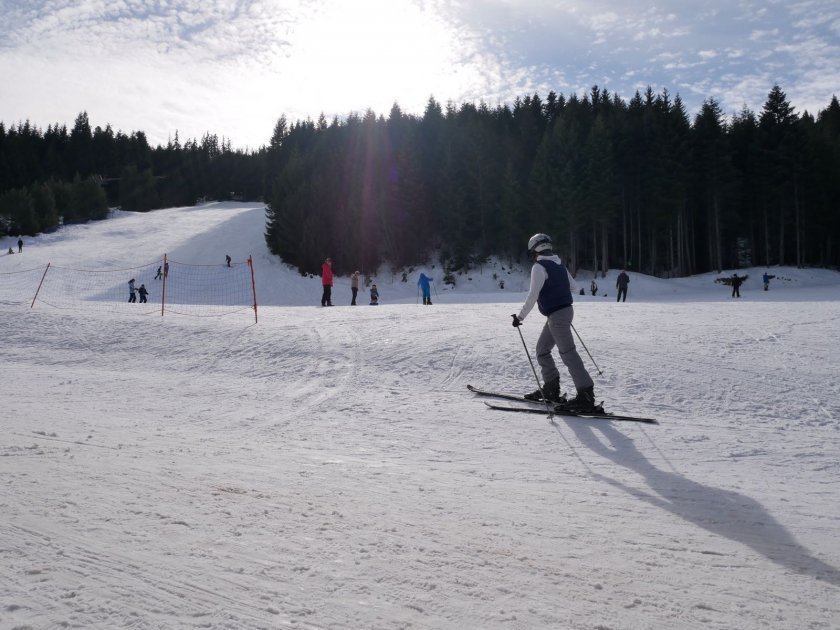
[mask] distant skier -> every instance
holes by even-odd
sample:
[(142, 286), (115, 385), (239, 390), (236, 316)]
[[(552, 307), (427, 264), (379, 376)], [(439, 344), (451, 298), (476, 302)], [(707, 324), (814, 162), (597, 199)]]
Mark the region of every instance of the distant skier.
[(18, 253), (22, 253), (23, 243), (24, 245), (22, 238), (19, 238), (17, 243), (18, 245)]
[(775, 278), (775, 276), (766, 272), (763, 275), (763, 280), (764, 290), (767, 291), (769, 290), (769, 281), (774, 278)]
[(140, 299), (139, 302), (142, 303), (147, 303), (147, 298), (148, 292), (144, 284), (141, 284), (140, 288), (138, 290), (138, 294), (140, 295)]
[(625, 270), (622, 270), (617, 278), (616, 287), (618, 291), (617, 296), (617, 301), (626, 301), (627, 291), (628, 285), (630, 280), (628, 275)]
[(128, 282), (129, 288), (130, 293), (128, 301), (130, 303), (136, 302), (136, 296), (135, 279), (133, 278)]
[(378, 305), (379, 293), (377, 287), (375, 283), (373, 283), (370, 289), (370, 294), (371, 298), (370, 305)]
[(734, 297), (740, 298), (740, 287), (743, 283), (746, 277), (739, 277), (736, 272), (732, 277), (731, 281), (732, 291), (731, 297), (736, 298)]
[(423, 300), (423, 305), (432, 305), (431, 298), (431, 284), (432, 278), (425, 275), (425, 273), (421, 272), (417, 283), (420, 288), (422, 292)]
[(576, 397), (567, 403), (572, 410), (590, 410), (595, 407), (594, 384), (576, 349), (571, 330), (574, 313), (572, 296), (577, 289), (577, 285), (568, 270), (554, 253), (551, 238), (542, 233), (533, 235), (528, 243), (528, 251), (534, 262), (531, 272), (530, 288), (525, 302), (519, 314), (513, 314), (513, 327), (519, 327), (535, 304), (547, 318), (536, 345), (537, 360), (540, 366), (544, 382), (544, 387), (524, 396), (530, 400), (560, 401), (559, 372), (552, 356), (552, 351), (555, 346), (575, 385), (577, 392)]
[(157, 272), (154, 278), (155, 279), (161, 279), (162, 277), (162, 268), (160, 265), (157, 270)]
[(322, 265), (321, 275), (323, 292), (322, 293), (321, 303), (322, 307), (327, 306), (333, 306), (331, 302), (331, 293), (333, 282), (333, 276), (331, 264), (331, 258), (327, 257)]
[(231, 267), (231, 265), (232, 259), (230, 255), (226, 255), (225, 257), (226, 261), (226, 265), (227, 267)]
[(351, 305), (357, 305), (356, 301), (359, 288), (359, 283), (360, 273), (357, 269), (351, 276), (351, 292), (352, 294)]
[(590, 285), (590, 289), (592, 296), (596, 295), (598, 290), (598, 286), (595, 280), (593, 278)]

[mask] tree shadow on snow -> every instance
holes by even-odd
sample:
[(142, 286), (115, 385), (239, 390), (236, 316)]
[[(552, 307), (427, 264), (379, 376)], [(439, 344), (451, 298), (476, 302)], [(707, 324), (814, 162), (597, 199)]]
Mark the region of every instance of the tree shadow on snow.
[[(593, 452), (642, 476), (653, 493), (632, 487), (597, 472), (583, 462), (595, 478), (673, 514), (712, 533), (745, 545), (777, 564), (798, 573), (811, 575), (836, 586), (840, 586), (840, 570), (815, 557), (792, 536), (758, 501), (737, 492), (713, 487), (690, 480), (679, 474), (658, 469), (639, 452), (632, 440), (607, 422), (589, 422), (576, 420), (566, 422), (581, 442)], [(608, 447), (596, 433), (596, 429), (610, 442)]]

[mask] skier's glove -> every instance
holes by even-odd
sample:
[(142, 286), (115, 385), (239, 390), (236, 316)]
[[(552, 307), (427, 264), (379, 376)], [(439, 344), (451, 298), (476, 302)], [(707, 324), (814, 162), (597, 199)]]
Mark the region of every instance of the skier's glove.
[(519, 319), (517, 314), (513, 314), (512, 317), (513, 321), (512, 323), (513, 327), (518, 327), (522, 325), (522, 321)]

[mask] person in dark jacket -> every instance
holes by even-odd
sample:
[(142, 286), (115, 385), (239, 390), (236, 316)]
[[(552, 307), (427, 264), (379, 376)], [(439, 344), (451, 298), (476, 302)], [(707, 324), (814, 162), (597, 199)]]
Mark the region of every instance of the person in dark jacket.
[(22, 253), (23, 244), (24, 244), (21, 238), (19, 238), (17, 244), (18, 242), (18, 253)]
[(733, 274), (731, 281), (732, 293), (731, 297), (736, 298), (734, 297), (740, 298), (740, 287), (745, 279), (745, 278), (740, 277), (736, 274)]
[(351, 292), (352, 294), (351, 305), (357, 305), (356, 301), (359, 288), (360, 271), (356, 270), (351, 276)]
[(128, 282), (130, 295), (128, 301), (130, 303), (136, 302), (136, 296), (135, 279), (133, 278)]
[(144, 284), (141, 284), (140, 288), (138, 289), (138, 293), (140, 297), (139, 303), (147, 303), (147, 298), (148, 292)]
[(370, 299), (371, 297), (370, 305), (378, 305), (379, 292), (378, 291), (377, 286), (374, 282), (370, 289)]
[(544, 382), (544, 387), (524, 396), (530, 400), (560, 401), (559, 372), (552, 356), (552, 350), (556, 346), (577, 390), (576, 397), (567, 403), (570, 409), (589, 410), (595, 408), (594, 384), (576, 349), (571, 329), (574, 313), (572, 296), (577, 290), (576, 283), (558, 256), (554, 255), (551, 239), (546, 234), (539, 233), (530, 238), (528, 245), (528, 251), (535, 261), (531, 271), (530, 289), (524, 305), (519, 313), (513, 315), (513, 327), (520, 326), (535, 304), (547, 319), (536, 345), (537, 360), (540, 366)]
[(321, 275), (323, 291), (321, 301), (321, 306), (332, 306), (331, 299), (331, 293), (333, 282), (333, 275), (331, 265), (331, 258), (328, 257), (322, 265), (322, 270)]
[(628, 275), (625, 270), (622, 270), (617, 278), (616, 287), (618, 291), (617, 296), (617, 301), (626, 301), (627, 292), (627, 288), (630, 280)]

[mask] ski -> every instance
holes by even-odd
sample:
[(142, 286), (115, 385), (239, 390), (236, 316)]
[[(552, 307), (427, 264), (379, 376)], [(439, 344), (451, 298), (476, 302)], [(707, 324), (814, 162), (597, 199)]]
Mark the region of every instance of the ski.
[(635, 422), (651, 424), (659, 424), (658, 420), (650, 418), (612, 414), (605, 412), (577, 412), (565, 409), (562, 405), (552, 406), (551, 414), (545, 408), (531, 407), (520, 407), (504, 405), (498, 405), (484, 402), (490, 409), (513, 412), (533, 413), (545, 415), (553, 415), (593, 420), (620, 421)]
[[(534, 400), (526, 399), (523, 395), (519, 395), (507, 393), (483, 390), (468, 384), (467, 386), (468, 390), (480, 396), (489, 397), (541, 405), (544, 409), (545, 403), (541, 400)], [(561, 399), (565, 400), (565, 394), (563, 394)]]

